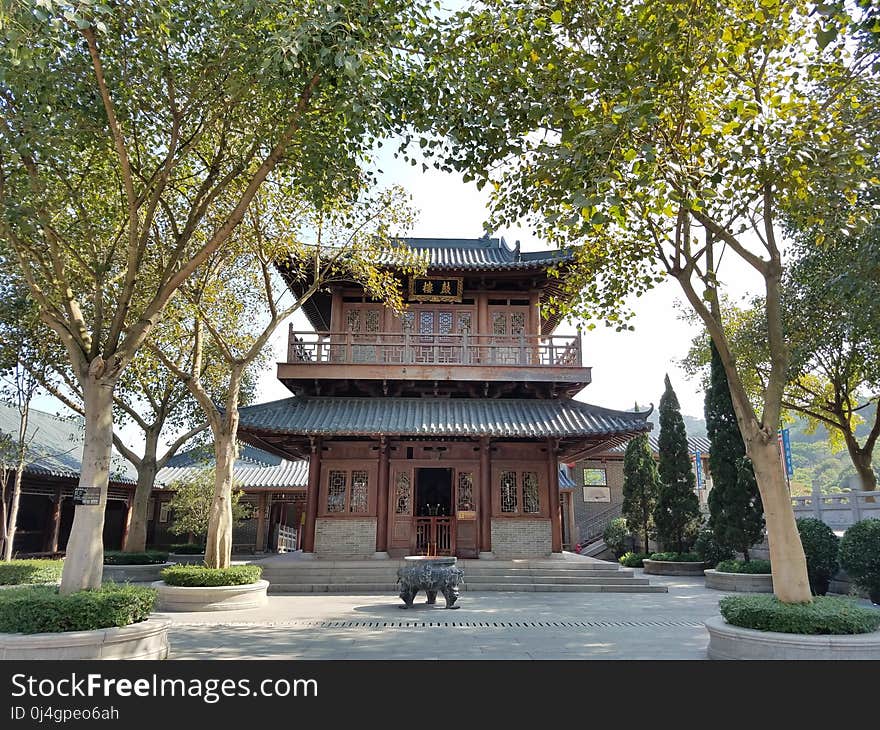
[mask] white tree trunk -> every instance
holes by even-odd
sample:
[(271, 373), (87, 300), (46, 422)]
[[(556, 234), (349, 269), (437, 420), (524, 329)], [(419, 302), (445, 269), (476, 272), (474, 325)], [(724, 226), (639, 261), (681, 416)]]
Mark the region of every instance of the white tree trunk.
[(27, 447), (27, 429), (29, 414), (29, 406), (30, 396), (23, 404), (20, 421), (18, 444), (18, 459), (13, 488), (12, 498), (7, 520), (4, 524), (6, 531), (4, 543), (4, 552), (3, 559), (8, 562), (12, 560), (15, 534), (17, 529), (17, 518), (20, 504), (21, 486), (26, 459)]
[(74, 519), (67, 546), (61, 582), (61, 593), (68, 594), (82, 590), (100, 588), (103, 570), (103, 530), (108, 487), (113, 428), (113, 382), (100, 381), (90, 375), (83, 379), (83, 397), (85, 417), (85, 438), (79, 486), (100, 490), (99, 505), (79, 505), (75, 507)]
[[(211, 507), (205, 555), (205, 564), (210, 568), (224, 568), (230, 565), (232, 549), (232, 530), (233, 526), (231, 505), (233, 480), (233, 469), (236, 456), (235, 429), (230, 433), (226, 427), (214, 432), (214, 445), (216, 465), (214, 498)], [(237, 426), (237, 412), (235, 418)]]

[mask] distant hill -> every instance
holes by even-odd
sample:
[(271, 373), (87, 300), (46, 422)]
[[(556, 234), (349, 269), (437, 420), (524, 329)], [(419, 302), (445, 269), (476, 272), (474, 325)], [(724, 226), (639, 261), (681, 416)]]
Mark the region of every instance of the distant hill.
[[(701, 437), (705, 438), (707, 436), (706, 425), (704, 419), (690, 416), (682, 414), (687, 434), (691, 437)], [(659, 411), (656, 407), (649, 417), (649, 421), (653, 424), (653, 433), (659, 432)]]

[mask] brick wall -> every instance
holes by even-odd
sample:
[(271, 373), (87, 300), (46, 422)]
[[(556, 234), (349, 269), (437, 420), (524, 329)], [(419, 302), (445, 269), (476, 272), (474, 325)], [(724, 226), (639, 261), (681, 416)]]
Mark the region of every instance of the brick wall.
[(376, 548), (376, 518), (358, 519), (346, 519), (320, 518), (316, 520), (315, 545), (315, 553), (319, 556), (344, 556), (367, 555), (372, 556)]
[[(579, 542), (584, 536), (584, 530), (591, 517), (623, 502), (623, 462), (622, 458), (618, 460), (589, 460), (577, 462), (573, 471), (573, 476), (577, 485), (572, 494), (575, 529), (574, 541)], [(606, 484), (609, 489), (611, 502), (585, 502), (583, 489), (584, 485), (584, 476), (582, 471), (586, 468), (606, 469)]]
[(552, 549), (550, 519), (512, 518), (510, 519), (495, 519), (491, 521), (491, 537), (492, 551), (498, 558), (525, 557), (541, 557), (549, 555)]

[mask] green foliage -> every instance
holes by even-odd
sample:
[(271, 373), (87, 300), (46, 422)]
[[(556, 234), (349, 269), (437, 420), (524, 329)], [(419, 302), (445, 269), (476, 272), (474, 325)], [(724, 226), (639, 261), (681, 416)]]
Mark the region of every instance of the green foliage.
[[(191, 533), (198, 538), (203, 538), (208, 532), (211, 507), (214, 498), (215, 484), (215, 469), (206, 468), (191, 479), (174, 481), (168, 488), (174, 492), (171, 502), (172, 521), (169, 531), (175, 535), (185, 535)], [(239, 489), (232, 489), (231, 502), (233, 523), (238, 524), (252, 515), (250, 505), (239, 503), (243, 492)]]
[(670, 552), (657, 552), (650, 555), (650, 560), (676, 562), (702, 562), (702, 558), (698, 554), (694, 553)]
[(645, 553), (636, 553), (629, 551), (620, 557), (618, 561), (622, 566), (630, 568), (643, 567), (643, 561), (651, 556)]
[(603, 533), (603, 539), (606, 544), (614, 553), (617, 558), (624, 552), (626, 541), (629, 536), (626, 519), (622, 518), (616, 518), (608, 524)]
[(700, 556), (702, 562), (706, 563), (710, 567), (714, 567), (720, 562), (734, 557), (734, 551), (729, 548), (718, 543), (712, 530), (707, 527), (703, 527), (700, 531), (694, 543), (693, 549), (696, 554)]
[(0, 563), (0, 585), (11, 585), (49, 583), (57, 583), (60, 579), (64, 561), (58, 560), (36, 560), (16, 560)]
[(210, 587), (244, 585), (255, 583), (260, 579), (263, 567), (255, 565), (236, 565), (225, 568), (209, 568), (202, 566), (181, 565), (168, 567), (161, 572), (161, 577), (164, 582), (169, 585), (191, 587)]
[(873, 602), (880, 603), (880, 519), (864, 519), (849, 527), (845, 532), (840, 544), (839, 557), (841, 565), (854, 583), (861, 588), (867, 591)]
[(158, 564), (166, 562), (168, 557), (168, 553), (159, 551), (133, 552), (129, 553), (118, 551), (106, 551), (104, 554), (104, 565), (141, 565)]
[(659, 477), (648, 439), (647, 434), (641, 434), (629, 442), (625, 451), (623, 468), (624, 472), (622, 514), (628, 524), (633, 530), (638, 532), (643, 541), (643, 547), (647, 551), (653, 520), (653, 513), (656, 503), (656, 496), (659, 485)]
[(815, 595), (824, 595), (827, 591), (829, 583), (839, 568), (839, 540), (830, 527), (820, 520), (812, 518), (801, 518), (796, 521), (807, 563), (807, 568), (811, 589)]
[(734, 560), (727, 560), (719, 562), (714, 568), (720, 572), (744, 574), (772, 574), (770, 561), (766, 560), (753, 559), (748, 561)]
[(0, 591), (0, 632), (29, 634), (49, 632), (85, 631), (124, 626), (146, 620), (153, 609), (157, 592), (151, 588), (129, 585), (104, 584), (99, 590), (83, 591), (61, 596), (55, 588), (46, 586), (17, 588)]
[(720, 614), (731, 625), (754, 630), (809, 635), (824, 634), (843, 635), (868, 633), (880, 629), (880, 611), (866, 608), (847, 598), (820, 596), (805, 604), (784, 604), (771, 595), (744, 595), (740, 596), (727, 596), (719, 601)]
[(170, 547), (170, 553), (182, 555), (195, 555), (204, 554), (205, 550), (205, 544), (185, 543), (182, 544), (172, 544)]
[(712, 478), (712, 488), (708, 496), (709, 524), (719, 544), (742, 553), (748, 558), (748, 550), (762, 538), (764, 529), (763, 506), (751, 463), (747, 457), (734, 410), (726, 374), (716, 347), (710, 343), (711, 359), (710, 383), (705, 395), (705, 417), (708, 437), (710, 441), (709, 468)]
[(658, 540), (665, 549), (675, 548), (676, 552), (685, 552), (695, 538), (700, 514), (699, 501), (695, 491), (695, 477), (692, 470), (686, 432), (677, 399), (667, 375), (665, 381), (665, 391), (660, 401), (659, 466), (660, 485), (653, 515)]

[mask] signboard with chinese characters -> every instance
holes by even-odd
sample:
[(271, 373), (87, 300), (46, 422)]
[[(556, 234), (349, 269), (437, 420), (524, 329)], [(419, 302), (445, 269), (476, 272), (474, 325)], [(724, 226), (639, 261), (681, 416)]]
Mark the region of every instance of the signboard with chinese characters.
[(584, 502), (610, 502), (610, 488), (606, 487), (585, 486), (583, 489)]
[(458, 520), (476, 520), (476, 511), (472, 510), (457, 510), (456, 516)]
[(461, 302), (463, 291), (463, 278), (455, 277), (411, 277), (409, 283), (408, 301), (417, 302)]
[(74, 505), (95, 506), (100, 504), (100, 500), (101, 492), (100, 488), (90, 487), (75, 487), (73, 495), (73, 501)]

